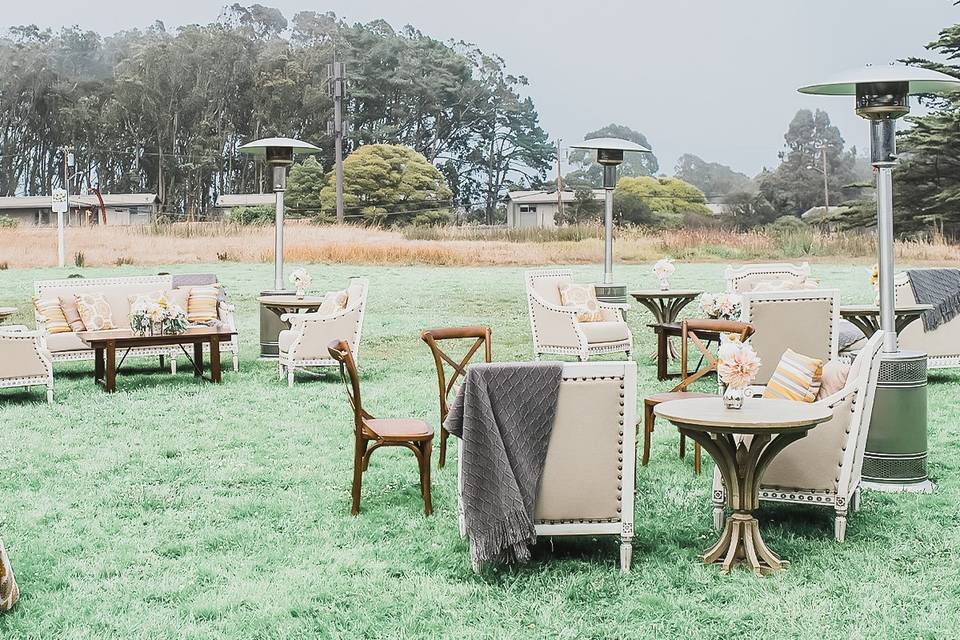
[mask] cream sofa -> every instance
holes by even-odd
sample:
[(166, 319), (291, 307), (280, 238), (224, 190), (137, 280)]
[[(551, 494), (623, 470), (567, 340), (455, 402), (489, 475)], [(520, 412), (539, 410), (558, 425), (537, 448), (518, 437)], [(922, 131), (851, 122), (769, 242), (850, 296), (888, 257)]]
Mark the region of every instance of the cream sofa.
[[(634, 510), (636, 443), (635, 421), (637, 390), (637, 367), (634, 361), (611, 361), (590, 363), (570, 362), (564, 364), (555, 417), (534, 512), (536, 534), (540, 536), (599, 535), (620, 536), (620, 571), (630, 572), (634, 531)], [(461, 536), (465, 530), (461, 503), (462, 479), (458, 478), (458, 508)]]
[(53, 375), (52, 358), (43, 343), (43, 337), (40, 332), (32, 331), (21, 325), (0, 326), (0, 388), (45, 386), (47, 402), (53, 402)]
[(346, 290), (347, 300), (345, 308), (332, 314), (310, 313), (297, 313), (283, 314), (280, 319), (290, 323), (291, 328), (280, 332), (279, 337), (278, 373), (282, 376), (286, 374), (288, 385), (293, 387), (295, 370), (305, 371), (315, 367), (339, 367), (339, 363), (329, 355), (328, 346), (332, 341), (343, 340), (348, 341), (355, 360), (359, 357), (361, 335), (368, 292), (368, 280), (364, 278), (352, 278)]
[(534, 357), (539, 360), (543, 354), (572, 355), (584, 361), (593, 355), (622, 352), (630, 359), (633, 347), (632, 334), (626, 322), (624, 313), (627, 306), (602, 302), (598, 303), (605, 319), (599, 322), (578, 322), (578, 311), (574, 308), (562, 306), (560, 296), (560, 285), (572, 282), (571, 270), (565, 269), (529, 270), (525, 275), (528, 310), (534, 345)]
[[(916, 320), (903, 329), (898, 336), (901, 349), (928, 353), (928, 369), (960, 367), (960, 316), (928, 332), (924, 330), (922, 319)], [(897, 306), (917, 304), (906, 272), (895, 275), (895, 300)]]
[[(763, 477), (758, 497), (764, 501), (785, 502), (833, 508), (835, 515), (834, 537), (839, 543), (844, 540), (849, 509), (858, 512), (860, 504), (860, 485), (864, 451), (870, 423), (880, 365), (882, 334), (878, 331), (859, 352), (850, 370), (844, 388), (832, 395), (816, 402), (831, 408), (833, 419), (814, 428), (803, 438), (791, 444), (772, 460)], [(724, 520), (725, 488), (719, 472), (715, 470), (713, 490), (714, 526), (721, 529)]]
[[(55, 297), (68, 297), (80, 294), (101, 293), (110, 306), (113, 323), (118, 328), (129, 329), (130, 296), (174, 289), (172, 275), (147, 275), (103, 278), (76, 278), (40, 281), (35, 282), (35, 295), (42, 298)], [(37, 329), (41, 334), (54, 362), (93, 360), (95, 355), (75, 332), (49, 334), (46, 330), (46, 318), (35, 311)], [(127, 356), (132, 357), (162, 356), (171, 358), (171, 371), (176, 372), (176, 356), (182, 352), (176, 346), (132, 348)], [(221, 300), (218, 304), (219, 320), (232, 330), (236, 330), (233, 305)], [(221, 352), (228, 352), (232, 355), (234, 371), (238, 370), (239, 360), (239, 339), (235, 334), (230, 341), (221, 343)]]

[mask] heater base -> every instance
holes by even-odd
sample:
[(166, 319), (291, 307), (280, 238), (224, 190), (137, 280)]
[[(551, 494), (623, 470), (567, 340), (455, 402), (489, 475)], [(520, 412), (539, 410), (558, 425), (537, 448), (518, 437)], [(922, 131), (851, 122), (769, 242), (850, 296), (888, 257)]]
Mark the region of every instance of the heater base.
[(627, 287), (623, 284), (611, 284), (595, 283), (595, 288), (597, 299), (602, 302), (622, 304), (627, 303)]

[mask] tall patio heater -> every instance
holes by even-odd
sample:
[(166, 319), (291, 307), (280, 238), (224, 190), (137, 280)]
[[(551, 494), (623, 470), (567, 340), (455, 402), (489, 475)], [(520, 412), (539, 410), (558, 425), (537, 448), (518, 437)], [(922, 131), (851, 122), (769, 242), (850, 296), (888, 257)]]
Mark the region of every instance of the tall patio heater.
[(887, 491), (931, 492), (933, 487), (927, 475), (927, 353), (899, 350), (895, 322), (894, 255), (892, 173), (897, 161), (895, 138), (896, 120), (910, 112), (909, 95), (960, 91), (960, 80), (939, 72), (900, 65), (863, 68), (842, 74), (824, 83), (801, 87), (799, 91), (806, 94), (855, 96), (856, 113), (871, 123), (871, 161), (876, 177), (880, 314), (883, 348), (877, 392), (864, 457), (862, 476), (866, 487)]
[(613, 277), (613, 194), (617, 181), (617, 166), (623, 162), (625, 152), (635, 152), (650, 153), (650, 149), (633, 142), (617, 138), (592, 138), (570, 146), (576, 149), (596, 150), (596, 162), (603, 167), (603, 186), (605, 193), (604, 236), (604, 268), (602, 282), (596, 285), (596, 292), (598, 299), (607, 302), (626, 303), (626, 285), (614, 284)]
[[(284, 214), (284, 192), (286, 188), (287, 169), (293, 164), (295, 153), (304, 154), (318, 153), (321, 149), (307, 142), (289, 138), (278, 137), (261, 139), (244, 144), (239, 148), (240, 152), (263, 158), (272, 169), (272, 185), (275, 196), (275, 273), (274, 290), (261, 291), (261, 296), (282, 295), (290, 292), (284, 290), (283, 272)], [(279, 332), (287, 327), (272, 310), (261, 304), (260, 319), (261, 357), (277, 357), (278, 341)]]

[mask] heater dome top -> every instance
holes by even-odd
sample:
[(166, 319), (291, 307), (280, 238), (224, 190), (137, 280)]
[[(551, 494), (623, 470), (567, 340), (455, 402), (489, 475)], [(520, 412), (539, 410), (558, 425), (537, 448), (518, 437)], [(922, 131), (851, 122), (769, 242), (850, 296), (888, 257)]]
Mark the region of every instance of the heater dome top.
[(623, 139), (606, 137), (608, 138), (592, 138), (571, 145), (571, 148), (580, 149), (603, 150), (607, 150), (631, 152), (651, 152), (651, 150), (639, 144)]
[(908, 83), (908, 94), (946, 93), (960, 90), (960, 79), (940, 72), (898, 64), (874, 66), (870, 65), (838, 74), (824, 82), (805, 86), (798, 89), (799, 93), (822, 95), (857, 95), (857, 85), (899, 83)]
[(322, 150), (319, 147), (304, 141), (291, 138), (281, 137), (274, 137), (261, 139), (249, 142), (239, 147), (239, 151), (243, 153), (259, 155), (266, 155), (266, 148), (283, 148), (290, 149), (296, 153), (316, 153)]

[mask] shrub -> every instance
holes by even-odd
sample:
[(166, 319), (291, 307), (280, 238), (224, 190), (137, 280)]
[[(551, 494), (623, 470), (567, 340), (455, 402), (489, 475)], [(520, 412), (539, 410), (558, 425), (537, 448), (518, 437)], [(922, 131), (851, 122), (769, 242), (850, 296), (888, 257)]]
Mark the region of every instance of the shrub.
[(241, 225), (265, 225), (272, 224), (275, 219), (275, 208), (267, 205), (259, 205), (248, 207), (239, 207), (232, 210), (229, 217), (231, 221)]
[(0, 215), (0, 228), (15, 228), (19, 226), (19, 222), (11, 217), (4, 215)]
[(121, 256), (115, 259), (115, 266), (133, 265), (134, 261), (132, 257), (126, 256)]
[(84, 254), (81, 250), (75, 253), (74, 260), (75, 267), (82, 268), (85, 266), (86, 259)]

